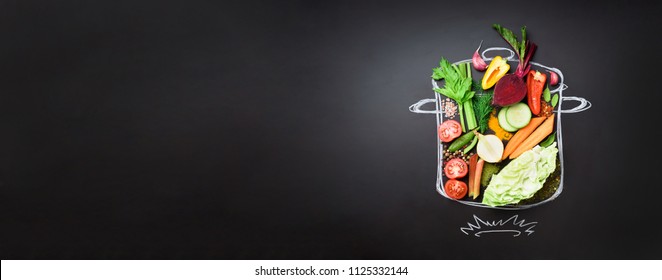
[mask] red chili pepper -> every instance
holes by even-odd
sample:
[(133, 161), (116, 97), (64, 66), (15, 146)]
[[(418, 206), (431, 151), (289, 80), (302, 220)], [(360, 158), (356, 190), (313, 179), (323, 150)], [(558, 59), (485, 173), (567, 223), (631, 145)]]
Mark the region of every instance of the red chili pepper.
[(527, 76), (527, 94), (528, 104), (531, 110), (534, 115), (539, 115), (541, 108), (541, 98), (542, 92), (546, 82), (547, 76), (543, 73), (534, 70), (530, 70)]

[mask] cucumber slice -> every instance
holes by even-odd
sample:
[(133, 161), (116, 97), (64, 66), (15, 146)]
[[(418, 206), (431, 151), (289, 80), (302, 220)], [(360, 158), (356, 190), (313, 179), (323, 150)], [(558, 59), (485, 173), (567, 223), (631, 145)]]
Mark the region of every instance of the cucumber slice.
[(523, 103), (519, 103), (509, 106), (505, 116), (506, 121), (513, 127), (517, 129), (523, 128), (530, 122), (532, 114), (530, 110), (528, 105)]
[(503, 107), (499, 112), (497, 117), (499, 122), (499, 125), (505, 130), (509, 132), (513, 132), (517, 131), (517, 128), (515, 128), (508, 123), (506, 119), (506, 115), (508, 110), (509, 110), (509, 107)]

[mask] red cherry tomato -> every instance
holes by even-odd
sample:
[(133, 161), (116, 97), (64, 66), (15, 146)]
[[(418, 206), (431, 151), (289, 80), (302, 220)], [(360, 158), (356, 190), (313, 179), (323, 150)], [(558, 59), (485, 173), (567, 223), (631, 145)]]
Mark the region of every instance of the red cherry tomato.
[(468, 167), (464, 160), (456, 158), (454, 158), (446, 163), (444, 170), (445, 175), (450, 179), (455, 179), (464, 177), (467, 173), (468, 171)]
[(466, 195), (468, 191), (468, 187), (467, 186), (464, 182), (453, 179), (451, 179), (446, 182), (444, 189), (446, 193), (450, 198), (455, 199), (460, 199), (464, 197)]
[(450, 142), (461, 135), (462, 131), (460, 123), (454, 120), (447, 120), (440, 124), (438, 128), (438, 133), (439, 139), (443, 142)]

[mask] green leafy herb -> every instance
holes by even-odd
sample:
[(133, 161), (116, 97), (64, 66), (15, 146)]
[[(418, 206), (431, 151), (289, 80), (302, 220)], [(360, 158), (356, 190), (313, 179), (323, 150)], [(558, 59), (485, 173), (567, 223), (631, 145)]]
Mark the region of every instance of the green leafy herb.
[(549, 88), (550, 87), (546, 87), (543, 92), (543, 97), (546, 102), (550, 102), (551, 98), (551, 94)]
[(476, 92), (474, 99), (475, 99), (474, 106), (474, 110), (477, 120), (480, 133), (484, 133), (488, 127), (488, 123), (490, 115), (493, 109), (491, 105), (493, 95), (492, 91), (483, 91), (481, 85), (474, 81), (472, 87)]
[(444, 78), (444, 75), (442, 69), (441, 71), (441, 67), (437, 67), (439, 68), (433, 68), (432, 70), (433, 72), (431, 77), (435, 80), (440, 80)]
[[(477, 126), (472, 106), (471, 100), (476, 92), (470, 90), (472, 81), (471, 74), (471, 69), (468, 63), (463, 63), (459, 65), (453, 65), (444, 58), (442, 58), (440, 62), (440, 67), (434, 68), (431, 77), (436, 80), (444, 79), (445, 83), (443, 88), (434, 88), (435, 91), (456, 101), (458, 105), (458, 111), (463, 131), (468, 131), (475, 128)], [(467, 122), (465, 127), (465, 110), (466, 112)]]
[(445, 84), (443, 88), (435, 89), (435, 91), (456, 101), (460, 104), (473, 97), (474, 92), (470, 90), (472, 79), (467, 77), (465, 73), (461, 73), (458, 67), (452, 65), (443, 57), (440, 62), (440, 67), (434, 68), (432, 77), (436, 80), (443, 79), (445, 80)]
[(483, 89), (481, 84), (480, 81), (472, 80), (472, 84), (471, 87), (474, 92), (475, 90), (475, 94), (477, 95), (479, 94), (492, 93), (492, 90), (487, 90), (487, 91)]
[(558, 103), (559, 98), (558, 94), (554, 94), (552, 97), (551, 104), (552, 107), (556, 107), (556, 106)]

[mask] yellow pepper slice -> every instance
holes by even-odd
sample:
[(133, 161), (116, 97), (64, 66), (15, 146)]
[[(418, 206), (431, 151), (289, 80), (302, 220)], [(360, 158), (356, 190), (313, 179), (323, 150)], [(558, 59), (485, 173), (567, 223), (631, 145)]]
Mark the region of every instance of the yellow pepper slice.
[(494, 86), (497, 82), (500, 79), (509, 71), (510, 67), (506, 60), (505, 60), (500, 56), (495, 56), (489, 65), (483, 77), (481, 84), (483, 89), (486, 90)]

